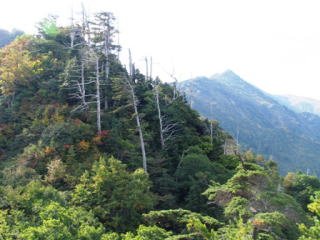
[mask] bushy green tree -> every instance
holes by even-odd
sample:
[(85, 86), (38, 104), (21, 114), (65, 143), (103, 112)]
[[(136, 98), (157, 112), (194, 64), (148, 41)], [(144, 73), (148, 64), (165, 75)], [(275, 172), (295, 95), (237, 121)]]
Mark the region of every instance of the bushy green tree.
[(209, 216), (203, 215), (198, 213), (183, 209), (174, 209), (170, 210), (152, 211), (143, 215), (145, 222), (151, 225), (156, 225), (161, 228), (174, 232), (175, 234), (186, 233), (187, 231), (187, 225), (191, 219), (195, 219), (200, 221), (204, 224), (210, 229), (217, 228), (222, 224), (219, 221)]
[(189, 225), (188, 224), (189, 229), (193, 230), (205, 240), (217, 240), (221, 239), (232, 240), (254, 240), (253, 224), (249, 223), (244, 223), (241, 218), (235, 222), (217, 230), (212, 229), (210, 230), (202, 223), (199, 220), (191, 219)]
[(299, 228), (302, 234), (299, 240), (313, 240), (320, 239), (320, 192), (316, 192), (314, 196), (311, 199), (312, 201), (313, 202), (308, 205), (308, 209), (313, 213), (317, 215), (313, 217), (313, 226), (310, 227), (303, 224), (299, 225)]
[(73, 203), (92, 211), (106, 227), (120, 232), (126, 230), (130, 230), (139, 223), (141, 214), (149, 209), (153, 206), (153, 197), (149, 191), (150, 185), (147, 174), (146, 175), (141, 168), (131, 173), (126, 170), (126, 166), (119, 161), (113, 158), (109, 158), (108, 160), (101, 158), (100, 161), (95, 163), (91, 171), (88, 171), (81, 177), (80, 182), (76, 187), (72, 197)]
[(302, 205), (305, 210), (307, 210), (307, 205), (311, 202), (310, 198), (315, 192), (320, 190), (320, 183), (319, 179), (315, 176), (311, 176), (304, 174), (300, 172), (290, 172), (284, 177), (283, 184), (284, 187), (286, 192), (292, 196)]
[(56, 202), (53, 202), (41, 209), (40, 214), (39, 212), (40, 219), (39, 223), (35, 226), (31, 226), (25, 229), (21, 234), (21, 239), (39, 240), (43, 239), (62, 240), (75, 240), (79, 239), (88, 240), (92, 240), (99, 239), (102, 235), (104, 231), (102, 224), (97, 221), (91, 212), (86, 211), (82, 208), (78, 207), (65, 208)]

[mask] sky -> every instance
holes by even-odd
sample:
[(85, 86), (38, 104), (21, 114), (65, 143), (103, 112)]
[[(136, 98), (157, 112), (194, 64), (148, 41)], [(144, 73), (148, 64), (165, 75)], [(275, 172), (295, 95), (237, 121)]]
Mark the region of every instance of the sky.
[(16, 0), (0, 0), (0, 28), (9, 29), (16, 28), (21, 29), (29, 33), (35, 32), (35, 24), (50, 14), (59, 15), (59, 21), (63, 24), (70, 22), (72, 8), (75, 16), (80, 12), (82, 2), (86, 6), (87, 10), (93, 13), (99, 11), (110, 11), (114, 13), (120, 33), (120, 42), (122, 49), (121, 57), (126, 64), (128, 48), (132, 51), (134, 60), (143, 72), (144, 70), (144, 56), (152, 57), (154, 62), (153, 75), (159, 75), (163, 81), (172, 81), (171, 74), (181, 81), (198, 76), (210, 76), (228, 69), (233, 71), (245, 80), (266, 91), (273, 94), (289, 94), (320, 99), (320, 0), (314, 0), (81, 0), (30, 0), (26, 1)]

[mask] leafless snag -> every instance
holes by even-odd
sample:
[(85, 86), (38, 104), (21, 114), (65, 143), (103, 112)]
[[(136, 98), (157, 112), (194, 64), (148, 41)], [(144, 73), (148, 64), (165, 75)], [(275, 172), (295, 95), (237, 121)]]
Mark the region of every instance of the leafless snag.
[(167, 141), (175, 137), (175, 133), (177, 132), (176, 126), (177, 128), (178, 123), (172, 123), (168, 121), (167, 117), (162, 114), (161, 109), (159, 95), (159, 90), (160, 86), (158, 85), (154, 87), (154, 93), (156, 102), (156, 106), (158, 115), (159, 123), (160, 140), (162, 149), (164, 149)]
[(134, 108), (135, 117), (136, 117), (137, 126), (139, 134), (141, 150), (142, 154), (143, 162), (143, 168), (146, 173), (147, 173), (147, 159), (146, 155), (145, 146), (142, 128), (139, 115), (138, 108), (138, 101), (136, 97), (134, 86), (134, 67), (132, 62), (132, 58), (130, 48), (129, 50), (129, 77), (127, 78), (125, 78), (127, 85), (131, 94), (132, 100), (132, 104)]

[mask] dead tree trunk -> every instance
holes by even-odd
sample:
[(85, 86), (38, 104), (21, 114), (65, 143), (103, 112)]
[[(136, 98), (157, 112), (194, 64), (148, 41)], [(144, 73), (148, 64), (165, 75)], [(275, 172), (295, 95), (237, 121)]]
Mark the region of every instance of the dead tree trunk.
[(163, 133), (163, 118), (161, 113), (159, 97), (159, 91), (158, 87), (160, 86), (155, 86), (155, 93), (156, 103), (158, 115), (160, 131), (160, 140), (162, 149), (164, 149), (165, 145)]
[(149, 58), (145, 57), (146, 69), (146, 73), (145, 78), (147, 82), (149, 78), (149, 74), (148, 70), (149, 68), (148, 63), (148, 59)]
[[(210, 141), (212, 145), (213, 143), (213, 120), (208, 120), (210, 121)], [(212, 103), (210, 106), (210, 114), (211, 112), (210, 116), (211, 114), (210, 118), (212, 119), (213, 117)]]
[(227, 138), (225, 138), (224, 145), (223, 150), (224, 148), (224, 153), (222, 154), (226, 155), (227, 145)]
[(150, 61), (150, 69), (149, 73), (150, 71), (149, 75), (149, 79), (152, 80), (152, 76), (153, 66), (153, 60), (151, 56)]
[(70, 48), (73, 49), (74, 45), (75, 36), (76, 34), (74, 24), (74, 23), (73, 8), (72, 10), (71, 8), (71, 29), (69, 34), (70, 38)]
[(82, 2), (82, 26), (83, 36), (87, 37), (86, 41), (89, 47), (91, 44), (91, 33), (90, 26), (88, 18), (88, 15), (85, 8), (84, 4)]
[(127, 83), (129, 87), (129, 90), (131, 94), (133, 107), (134, 107), (134, 111), (136, 119), (137, 126), (139, 134), (141, 150), (142, 154), (143, 162), (143, 168), (146, 173), (147, 173), (147, 159), (146, 155), (144, 139), (138, 110), (137, 105), (138, 107), (138, 102), (136, 97), (134, 88), (133, 83), (133, 75), (134, 71), (133, 67), (131, 53), (129, 49), (129, 78), (127, 78)]
[(66, 88), (73, 92), (68, 95), (70, 95), (72, 99), (76, 99), (79, 101), (79, 105), (75, 107), (72, 111), (72, 112), (77, 111), (84, 111), (88, 110), (88, 105), (87, 98), (88, 96), (86, 92), (87, 85), (88, 85), (94, 82), (89, 82), (86, 80), (85, 71), (85, 60), (83, 59), (82, 58), (79, 62), (77, 59), (73, 59), (68, 62), (68, 63), (66, 67), (66, 79), (69, 83), (70, 81), (70, 86)]
[(159, 94), (159, 85), (155, 87), (155, 92), (156, 104), (159, 122), (160, 138), (161, 146), (163, 150), (166, 146), (166, 142), (171, 139), (172, 139), (177, 136), (176, 135), (178, 123), (174, 123), (169, 121), (166, 116), (162, 114), (161, 110)]
[(99, 59), (97, 55), (96, 57), (96, 103), (97, 121), (97, 128), (99, 135), (101, 132), (101, 109), (100, 92), (100, 78), (99, 73)]
[[(108, 16), (107, 19), (107, 24), (104, 34), (104, 46), (105, 62), (106, 60), (105, 67), (105, 76), (106, 88), (107, 89), (109, 77), (110, 67), (109, 68), (110, 62), (109, 64), (110, 46), (110, 36), (111, 38), (110, 29), (110, 16)], [(105, 97), (105, 104), (104, 106), (106, 111), (108, 108), (108, 102), (107, 91), (106, 89)]]
[(213, 143), (213, 124), (211, 119), (210, 121), (210, 141), (212, 145)]
[(82, 105), (83, 105), (85, 109), (87, 109), (87, 105), (88, 105), (86, 101), (86, 97), (85, 82), (85, 69), (84, 62), (82, 62), (81, 65), (81, 87), (78, 88), (81, 89), (81, 93), (82, 93), (81, 97)]

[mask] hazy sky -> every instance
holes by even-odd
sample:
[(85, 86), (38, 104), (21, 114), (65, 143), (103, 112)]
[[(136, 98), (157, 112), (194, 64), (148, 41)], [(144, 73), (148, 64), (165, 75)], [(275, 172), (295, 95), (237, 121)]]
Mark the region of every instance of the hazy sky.
[(103, 10), (112, 11), (119, 20), (120, 42), (123, 47), (122, 57), (124, 58), (130, 46), (136, 62), (143, 64), (143, 56), (152, 56), (155, 62), (154, 75), (160, 75), (163, 80), (171, 80), (167, 72), (175, 72), (176, 77), (182, 80), (197, 76), (209, 76), (230, 68), (244, 79), (270, 93), (283, 94), (292, 94), (320, 99), (320, 0), (314, 0), (89, 0), (27, 0), (1, 0), (0, 15), (0, 28), (10, 29), (15, 27), (30, 32), (34, 31), (34, 24), (50, 13), (60, 15), (61, 22), (67, 22), (73, 8), (75, 13), (79, 12), (81, 1), (85, 4), (88, 10), (92, 12)]

